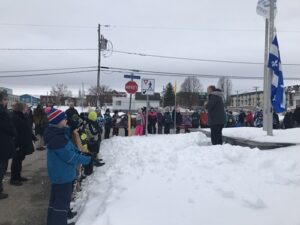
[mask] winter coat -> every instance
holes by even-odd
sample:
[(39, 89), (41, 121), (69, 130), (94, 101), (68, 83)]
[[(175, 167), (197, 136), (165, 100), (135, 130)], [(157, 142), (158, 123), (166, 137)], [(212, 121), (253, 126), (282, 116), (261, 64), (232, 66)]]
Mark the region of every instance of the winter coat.
[(201, 112), (200, 115), (200, 123), (201, 127), (206, 126), (207, 126), (208, 122), (208, 116), (206, 112)]
[(105, 128), (112, 128), (112, 118), (109, 113), (105, 113), (104, 116), (105, 124)]
[(82, 155), (72, 142), (70, 138), (70, 131), (68, 127), (60, 128), (56, 126), (51, 125), (46, 129), (44, 137), (47, 148), (47, 160), (48, 174), (51, 182), (55, 184), (61, 184), (71, 182), (75, 180), (76, 176), (76, 170), (77, 166), (81, 164), (86, 165), (90, 162), (91, 158), (87, 156)]
[(223, 96), (222, 92), (218, 91), (214, 91), (209, 95), (209, 99), (207, 104), (206, 107), (208, 111), (208, 125), (212, 126), (213, 125), (224, 125), (226, 116), (224, 107)]
[(283, 121), (285, 130), (286, 129), (295, 127), (294, 126), (293, 113), (291, 112), (287, 112), (285, 115)]
[(194, 112), (192, 115), (192, 127), (194, 128), (198, 128), (199, 126), (199, 121), (200, 123), (199, 118), (199, 113), (198, 112)]
[(238, 122), (241, 124), (239, 125), (243, 125), (245, 121), (245, 117), (246, 117), (245, 113), (243, 111), (241, 112), (240, 113), (238, 117)]
[(234, 127), (235, 126), (234, 119), (233, 115), (232, 114), (228, 114), (227, 117), (227, 119), (226, 124), (227, 122), (226, 126), (229, 127)]
[(48, 125), (48, 121), (47, 116), (43, 109), (36, 109), (33, 116), (33, 121), (35, 125), (35, 134), (38, 135), (43, 135), (45, 130)]
[(158, 112), (157, 115), (157, 122), (159, 126), (163, 126), (164, 124), (164, 118), (162, 114), (163, 113)]
[(74, 108), (69, 107), (71, 108), (67, 109), (65, 113), (66, 113), (67, 119), (67, 120), (71, 120), (73, 116), (74, 115), (78, 115), (79, 117), (79, 115), (78, 111)]
[(115, 114), (112, 116), (112, 127), (116, 127), (120, 124), (118, 124), (120, 116), (119, 118), (119, 115)]
[(1, 105), (0, 106), (0, 162), (6, 161), (14, 156), (15, 152), (14, 140), (17, 135), (17, 133), (13, 123), (6, 109)]
[(253, 114), (250, 112), (246, 115), (245, 119), (245, 123), (247, 123), (247, 125), (252, 125), (253, 123)]
[(92, 121), (88, 119), (87, 122), (86, 127), (86, 131), (85, 129), (89, 142), (97, 142), (99, 138), (99, 135), (101, 132), (97, 121)]
[(171, 113), (169, 112), (165, 112), (163, 118), (164, 116), (164, 123), (165, 125), (169, 125), (172, 124), (172, 120)]
[(128, 116), (126, 113), (125, 115), (121, 117), (121, 122), (120, 120), (119, 127), (121, 127), (127, 129), (128, 127)]
[(17, 150), (17, 154), (24, 155), (28, 155), (33, 153), (34, 151), (33, 138), (32, 128), (30, 126), (30, 122), (24, 113), (23, 113), (19, 111), (13, 111), (12, 114), (12, 119), (17, 132), (17, 136), (15, 139), (15, 147)]
[(188, 115), (184, 115), (183, 118), (183, 124), (186, 126), (192, 126), (192, 118), (189, 116)]
[(82, 152), (87, 153), (89, 152), (87, 143), (83, 144), (82, 140), (80, 139), (83, 138), (84, 138), (84, 134), (86, 140), (87, 136), (86, 134), (81, 133), (81, 134), (75, 130), (74, 130), (71, 135), (73, 143), (74, 143), (78, 150), (80, 150)]
[(297, 107), (294, 112), (293, 117), (295, 122), (299, 125), (300, 125), (300, 107)]
[(155, 125), (157, 122), (157, 113), (153, 111), (152, 113), (151, 110), (148, 114), (148, 120), (149, 124)]
[(182, 125), (183, 120), (182, 115), (180, 112), (176, 112), (176, 125), (178, 126)]
[(144, 126), (145, 125), (144, 121), (145, 122), (143, 117), (144, 117), (142, 113), (138, 113), (136, 117), (136, 125), (140, 125)]
[(273, 129), (279, 129), (280, 125), (279, 117), (277, 113), (273, 113)]

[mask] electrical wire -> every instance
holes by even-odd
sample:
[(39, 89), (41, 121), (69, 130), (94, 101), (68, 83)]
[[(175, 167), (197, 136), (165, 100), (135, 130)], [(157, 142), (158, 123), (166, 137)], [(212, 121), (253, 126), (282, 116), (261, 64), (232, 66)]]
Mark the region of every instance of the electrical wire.
[[(141, 75), (161, 76), (170, 77), (193, 77), (212, 78), (217, 78), (224, 77), (234, 79), (249, 79), (247, 80), (259, 79), (259, 80), (263, 79), (263, 76), (236, 76), (221, 74), (222, 75), (212, 74), (202, 74), (194, 73), (196, 74), (184, 73), (165, 72), (157, 71), (140, 70), (134, 69), (127, 69), (115, 67), (101, 67), (101, 70), (107, 70), (118, 73), (133, 73), (131, 72), (137, 73)], [(300, 77), (286, 77), (283, 79), (288, 80), (300, 80)]]
[(83, 69), (97, 68), (97, 66), (88, 66), (84, 67), (76, 67), (60, 68), (44, 69), (39, 69), (23, 70), (6, 70), (0, 71), (0, 73), (8, 73), (25, 72), (32, 72), (49, 71), (53, 71), (66, 70)]
[[(263, 79), (263, 77), (257, 76), (235, 76), (222, 74), (216, 75), (218, 74), (206, 74), (192, 73), (194, 74), (188, 73), (180, 73), (168, 72), (158, 71), (146, 70), (132, 69), (116, 67), (106, 67), (102, 66), (100, 70), (104, 72), (117, 73), (137, 73), (141, 75), (159, 76), (170, 77), (192, 77), (213, 78), (217, 78), (224, 77), (232, 79), (241, 79), (245, 80), (246, 79), (250, 80), (259, 79)], [(0, 76), (0, 78), (11, 78), (32, 77), (54, 76), (58, 75), (77, 74), (82, 73), (92, 72), (99, 71), (96, 69), (92, 69), (90, 70), (86, 70), (68, 71), (49, 73), (27, 74), (8, 75), (4, 75)], [(283, 79), (288, 80), (300, 80), (300, 77), (286, 77)], [(41, 70), (44, 71), (46, 70)]]
[[(113, 52), (121, 54), (133, 55), (137, 56), (148, 57), (158, 58), (169, 59), (179, 60), (196, 61), (214, 63), (220, 63), (235, 64), (256, 65), (263, 65), (264, 63), (257, 62), (243, 61), (224, 60), (208, 59), (198, 58), (180, 57), (172, 56), (160, 55), (143, 53), (131, 52), (127, 51), (113, 50)], [(0, 48), (0, 51), (98, 51), (98, 49), (96, 48)], [(288, 66), (300, 66), (300, 64), (298, 63), (284, 63), (281, 65)]]
[[(103, 28), (108, 29), (142, 29), (155, 30), (159, 30), (190, 31), (204, 31), (211, 32), (219, 31), (240, 32), (262, 32), (265, 30), (259, 29), (254, 29), (232, 28), (213, 28), (181, 27), (159, 26), (143, 26), (123, 25), (106, 24), (102, 25), (99, 25)], [(26, 27), (30, 27), (51, 28), (60, 28), (81, 29), (95, 29), (99, 28), (97, 26), (85, 25), (66, 25), (44, 24), (30, 24), (7, 23), (0, 23), (0, 26), (11, 26), (20, 27), (18, 26)], [(285, 33), (300, 33), (300, 30), (280, 30), (276, 32)]]
[(89, 70), (73, 71), (65, 72), (49, 73), (33, 74), (29, 74), (13, 75), (6, 75), (0, 76), (0, 78), (12, 78), (29, 77), (35, 77), (50, 76), (66, 74), (74, 74), (79, 73), (92, 72), (99, 71), (95, 69), (96, 70)]

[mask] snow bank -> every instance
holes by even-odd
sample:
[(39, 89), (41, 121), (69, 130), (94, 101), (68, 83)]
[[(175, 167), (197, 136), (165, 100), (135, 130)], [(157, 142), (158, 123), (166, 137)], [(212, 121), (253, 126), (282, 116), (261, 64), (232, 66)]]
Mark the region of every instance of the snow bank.
[[(273, 136), (267, 136), (267, 132), (263, 131), (263, 129), (261, 128), (247, 127), (242, 127), (238, 128), (227, 128), (223, 129), (223, 136), (242, 138), (259, 142), (283, 143), (291, 143), (300, 144), (300, 128), (296, 128), (283, 130), (282, 129), (278, 130), (273, 130)], [(300, 151), (300, 146), (299, 149)]]
[(168, 135), (129, 138), (117, 137), (102, 142), (101, 149), (106, 165), (97, 169), (95, 173), (85, 181), (82, 191), (76, 202), (74, 207), (78, 212), (78, 219), (76, 225), (202, 225), (300, 225), (300, 209), (300, 174), (299, 170), (300, 162), (300, 152), (298, 147), (291, 147), (274, 151), (262, 151), (236, 146), (227, 145), (219, 146), (209, 146), (210, 140), (200, 133), (192, 133), (190, 134)]

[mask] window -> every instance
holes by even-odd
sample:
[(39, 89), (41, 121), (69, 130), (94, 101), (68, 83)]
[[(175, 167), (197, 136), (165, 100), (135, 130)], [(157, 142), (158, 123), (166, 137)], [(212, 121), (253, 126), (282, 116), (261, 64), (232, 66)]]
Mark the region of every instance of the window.
[(122, 105), (122, 101), (116, 101), (116, 105), (121, 106)]

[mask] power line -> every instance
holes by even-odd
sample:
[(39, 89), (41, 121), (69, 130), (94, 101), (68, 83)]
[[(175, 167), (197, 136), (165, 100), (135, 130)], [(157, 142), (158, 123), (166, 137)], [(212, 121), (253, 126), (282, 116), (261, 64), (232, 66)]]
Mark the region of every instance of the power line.
[[(159, 30), (173, 30), (178, 31), (176, 30), (189, 31), (197, 31), (214, 32), (219, 31), (240, 32), (261, 32), (265, 30), (260, 29), (256, 29), (248, 28), (250, 29), (240, 28), (207, 28), (201, 27), (203, 28), (197, 27), (182, 27), (160, 26), (143, 26), (123, 25), (105, 24), (100, 26), (103, 28), (108, 29), (138, 29)], [(31, 24), (19, 23), (21, 24), (15, 23), (0, 23), (0, 26), (25, 27), (29, 27), (50, 28), (60, 28), (81, 29), (97, 29), (97, 26), (85, 25), (68, 25), (46, 24)], [(286, 33), (299, 33), (300, 31), (300, 30), (277, 30), (277, 32)]]
[(38, 69), (22, 70), (6, 70), (0, 71), (0, 73), (9, 73), (26, 72), (31, 72), (48, 71), (52, 71), (67, 70), (82, 69), (86, 69), (95, 68), (98, 66), (87, 66), (85, 67), (76, 67), (60, 68), (44, 69)]
[(96, 69), (94, 70), (89, 70), (73, 71), (65, 72), (49, 73), (33, 74), (28, 74), (14, 75), (10, 75), (0, 76), (0, 78), (12, 78), (29, 77), (35, 77), (50, 76), (66, 74), (74, 74), (78, 73), (93, 72), (97, 71)]
[(0, 48), (0, 51), (94, 51), (99, 49), (93, 48)]
[[(235, 64), (256, 65), (263, 65), (263, 63), (258, 62), (242, 61), (224, 60), (208, 59), (198, 58), (180, 57), (172, 56), (160, 55), (143, 53), (133, 52), (114, 50), (113, 51), (113, 52), (121, 54), (133, 55), (137, 56), (148, 57), (158, 58), (171, 59), (178, 60), (197, 61), (215, 63), (222, 63)], [(0, 48), (0, 51), (98, 51), (98, 49), (94, 48)], [(285, 63), (284, 66), (300, 66), (300, 64), (298, 63)]]
[(32, 27), (49, 28), (76, 28), (91, 29), (95, 29), (98, 27), (94, 26), (88, 26), (72, 25), (61, 25), (45, 24), (25, 24), (9, 23), (0, 23), (0, 26), (5, 26), (26, 27)]
[[(227, 75), (207, 74), (202, 74), (194, 73), (196, 74), (184, 73), (165, 72), (157, 71), (140, 70), (134, 69), (127, 69), (115, 67), (101, 67), (103, 70), (108, 71), (120, 73), (128, 72), (128, 73), (132, 72), (137, 73), (143, 75), (159, 76), (180, 77), (193, 77), (212, 78), (217, 78), (224, 77), (234, 79), (261, 79), (259, 80), (263, 79), (263, 77), (257, 76), (237, 76)], [(285, 77), (285, 80), (300, 80), (300, 77)]]
[[(101, 71), (103, 71), (115, 73), (132, 73), (130, 72), (138, 73), (142, 75), (160, 76), (171, 77), (193, 77), (212, 78), (216, 78), (225, 77), (233, 79), (253, 79), (263, 79), (263, 77), (253, 76), (234, 76), (228, 75), (206, 74), (202, 74), (194, 73), (196, 74), (185, 73), (181, 73), (167, 72), (157, 71), (143, 70), (133, 69), (114, 67), (101, 67)], [(93, 69), (95, 70), (86, 70), (72, 71), (64, 72), (48, 73), (30, 74), (26, 74), (10, 75), (0, 76), (0, 78), (10, 78), (31, 77), (39, 77), (48, 76), (63, 75), (80, 73), (93, 72), (97, 71), (97, 69)], [(285, 77), (285, 80), (300, 80), (300, 77)]]

